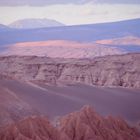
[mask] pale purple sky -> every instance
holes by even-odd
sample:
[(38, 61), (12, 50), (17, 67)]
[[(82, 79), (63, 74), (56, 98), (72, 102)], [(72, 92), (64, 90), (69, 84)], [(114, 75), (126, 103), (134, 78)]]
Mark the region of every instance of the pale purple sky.
[(79, 24), (95, 23), (104, 22), (116, 21), (123, 20), (127, 19), (140, 18), (140, 0), (0, 0), (0, 23), (4, 24), (8, 24), (14, 21), (19, 19), (30, 18), (48, 18), (58, 20), (58, 21), (68, 25)]
[(0, 0), (0, 5), (5, 6), (10, 6), (25, 5), (40, 6), (42, 6), (50, 4), (84, 4), (90, 2), (94, 3), (98, 3), (102, 4), (104, 3), (108, 4), (106, 3), (111, 4), (115, 3), (119, 4), (117, 3), (121, 4), (123, 3), (124, 4), (140, 4), (140, 0)]

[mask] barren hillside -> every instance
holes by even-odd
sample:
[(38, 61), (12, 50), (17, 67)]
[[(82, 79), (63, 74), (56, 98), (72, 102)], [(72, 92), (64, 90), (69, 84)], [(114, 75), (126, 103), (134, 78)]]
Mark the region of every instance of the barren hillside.
[(0, 130), (0, 139), (3, 140), (94, 140), (126, 140), (139, 140), (140, 138), (140, 134), (136, 128), (132, 128), (128, 126), (126, 122), (120, 119), (110, 117), (106, 118), (102, 117), (92, 110), (92, 108), (88, 107), (84, 107), (81, 111), (70, 114), (62, 118), (58, 123), (57, 127), (55, 127), (49, 122), (47, 118), (43, 117), (31, 117), (5, 127), (1, 132)]
[(131, 53), (133, 54), (119, 55), (109, 56), (91, 59), (63, 59), (42, 57), (32, 56), (6, 56), (0, 57), (0, 71), (1, 77), (9, 77), (13, 79), (16, 79), (38, 83), (43, 83), (41, 82), (51, 85), (63, 85), (68, 84), (81, 83), (90, 85), (107, 86), (116, 86), (127, 87), (140, 88), (140, 53)]

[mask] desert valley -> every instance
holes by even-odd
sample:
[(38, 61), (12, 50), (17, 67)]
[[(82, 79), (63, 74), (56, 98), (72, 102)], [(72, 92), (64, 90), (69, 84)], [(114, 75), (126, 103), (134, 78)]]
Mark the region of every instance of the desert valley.
[[(123, 55), (107, 56), (98, 58), (82, 60), (84, 59), (72, 59), (56, 58), (58, 59), (44, 57), (32, 56), (0, 56), (0, 81), (1, 89), (0, 100), (1, 98), (0, 107), (1, 110), (0, 115), (0, 122), (1, 130), (0, 137), (2, 140), (23, 139), (35, 139), (40, 140), (48, 139), (57, 140), (68, 139), (72, 140), (103, 139), (139, 139), (139, 122), (140, 114), (139, 110), (140, 104), (139, 100), (140, 98), (139, 90), (140, 86), (140, 61), (140, 53), (132, 53)], [(85, 106), (80, 112), (74, 112), (81, 109), (84, 105)], [(100, 114), (105, 117), (102, 117), (95, 112), (94, 109)], [(84, 133), (80, 133), (82, 130)], [(125, 119), (125, 121), (121, 119)]]
[(0, 140), (140, 140), (140, 18), (126, 20), (88, 24), (70, 25), (66, 25), (56, 20), (44, 18), (28, 18), (26, 19), (16, 20), (7, 25), (0, 24)]

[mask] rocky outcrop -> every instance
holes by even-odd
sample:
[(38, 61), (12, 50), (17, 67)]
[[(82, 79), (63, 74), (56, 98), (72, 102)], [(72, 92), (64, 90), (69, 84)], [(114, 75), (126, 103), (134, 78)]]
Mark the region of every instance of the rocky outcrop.
[(114, 118), (112, 117), (104, 118), (99, 115), (95, 112), (89, 106), (85, 106), (82, 110), (78, 112), (72, 113), (62, 118), (58, 121), (57, 126), (57, 127), (52, 126), (46, 117), (31, 117), (5, 127), (0, 133), (0, 140), (140, 140), (140, 133), (134, 128), (132, 128), (126, 124), (126, 122), (120, 119)]
[(72, 113), (66, 116), (61, 119), (60, 128), (60, 130), (68, 135), (71, 140), (126, 140), (136, 140), (140, 139), (140, 135), (134, 128), (130, 128), (127, 124), (126, 122), (121, 119), (114, 118), (110, 116), (111, 117), (104, 118), (99, 115), (93, 111), (91, 107), (87, 106), (86, 106), (79, 112)]
[(55, 58), (53, 59), (45, 57), (27, 56), (10, 56), (0, 57), (0, 71), (1, 77), (9, 77), (15, 79), (19, 79), (24, 81), (28, 81), (36, 83), (50, 84), (53, 85), (81, 83), (90, 85), (107, 86), (116, 86), (127, 87), (140, 88), (140, 53), (131, 53), (133, 54), (119, 55), (109, 56), (91, 59), (60, 59)]
[(3, 129), (0, 133), (0, 140), (70, 140), (65, 134), (61, 133), (55, 128), (54, 128), (46, 118), (42, 117), (31, 117), (24, 120), (20, 121), (17, 123), (11, 125)]

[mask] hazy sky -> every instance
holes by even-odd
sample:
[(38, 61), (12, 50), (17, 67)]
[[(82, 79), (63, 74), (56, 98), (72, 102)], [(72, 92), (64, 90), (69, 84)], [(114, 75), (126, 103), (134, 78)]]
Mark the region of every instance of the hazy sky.
[(57, 20), (63, 23), (68, 25), (77, 24), (96, 23), (101, 22), (115, 21), (129, 19), (136, 18), (140, 18), (140, 0), (0, 0), (0, 23), (4, 24), (8, 24), (14, 21), (19, 19), (30, 18), (48, 18)]

